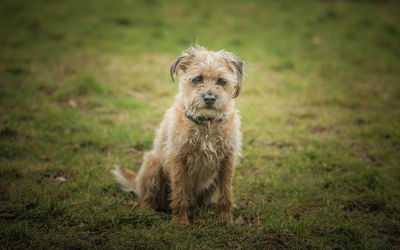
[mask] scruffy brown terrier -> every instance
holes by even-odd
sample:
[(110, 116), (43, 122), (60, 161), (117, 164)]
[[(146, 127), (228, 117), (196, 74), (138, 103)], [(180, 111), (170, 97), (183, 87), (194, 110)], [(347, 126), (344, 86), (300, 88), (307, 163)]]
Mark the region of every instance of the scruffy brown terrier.
[(233, 206), (231, 185), (233, 173), (241, 148), (240, 116), (235, 108), (234, 99), (239, 95), (244, 77), (243, 62), (233, 54), (223, 50), (218, 52), (210, 51), (203, 47), (197, 45), (188, 49), (172, 63), (170, 70), (172, 81), (179, 71), (183, 72), (179, 81), (179, 92), (172, 107), (167, 111), (157, 133), (152, 150), (146, 154), (138, 175), (117, 165), (112, 173), (125, 191), (132, 191), (139, 197), (142, 208), (149, 207), (157, 210), (166, 211), (170, 206), (175, 221), (182, 224), (189, 224), (187, 212), (189, 206), (196, 205), (211, 204), (215, 205), (219, 215), (228, 221), (232, 221), (231, 211)]

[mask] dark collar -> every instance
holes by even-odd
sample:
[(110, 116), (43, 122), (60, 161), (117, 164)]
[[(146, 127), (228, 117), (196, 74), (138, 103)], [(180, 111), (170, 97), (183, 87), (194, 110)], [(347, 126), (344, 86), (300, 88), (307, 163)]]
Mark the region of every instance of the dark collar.
[(197, 117), (196, 118), (190, 115), (187, 110), (187, 112), (185, 114), (186, 117), (198, 125), (208, 125), (208, 126), (212, 125), (215, 121), (219, 122), (223, 121), (223, 119), (225, 116), (223, 118), (217, 119), (212, 118), (208, 117), (201, 116)]

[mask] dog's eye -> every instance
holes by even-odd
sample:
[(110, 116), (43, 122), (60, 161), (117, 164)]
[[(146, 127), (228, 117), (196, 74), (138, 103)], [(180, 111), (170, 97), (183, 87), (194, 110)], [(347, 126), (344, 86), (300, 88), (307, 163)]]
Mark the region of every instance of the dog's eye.
[(203, 81), (203, 77), (201, 75), (199, 76), (198, 76), (191, 81), (195, 84), (198, 84), (202, 82)]
[(227, 84), (227, 81), (226, 80), (222, 78), (218, 78), (217, 83), (217, 85), (223, 86)]

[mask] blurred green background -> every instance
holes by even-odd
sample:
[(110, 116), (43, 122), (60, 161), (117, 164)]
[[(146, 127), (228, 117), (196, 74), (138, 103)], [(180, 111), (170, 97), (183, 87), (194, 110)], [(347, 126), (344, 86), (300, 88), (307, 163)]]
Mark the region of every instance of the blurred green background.
[[(366, 248), (371, 249), (398, 248), (400, 241), (400, 142), (400, 3), (396, 1), (288, 1), (165, 1), (161, 0), (123, 1), (19, 1), (1, 1), (0, 10), (0, 248), (306, 248)], [(248, 76), (236, 104), (242, 115), (243, 156), (234, 176), (234, 197), (237, 207), (234, 211), (234, 224), (230, 226), (218, 221), (213, 208), (193, 208), (190, 212), (191, 227), (172, 225), (170, 214), (139, 211), (136, 196), (122, 192), (109, 173), (113, 165), (118, 164), (137, 171), (142, 160), (143, 153), (151, 148), (154, 133), (166, 109), (172, 104), (178, 86), (170, 80), (168, 70), (171, 62), (186, 48), (196, 42), (212, 50), (227, 49), (248, 62), (246, 70)]]

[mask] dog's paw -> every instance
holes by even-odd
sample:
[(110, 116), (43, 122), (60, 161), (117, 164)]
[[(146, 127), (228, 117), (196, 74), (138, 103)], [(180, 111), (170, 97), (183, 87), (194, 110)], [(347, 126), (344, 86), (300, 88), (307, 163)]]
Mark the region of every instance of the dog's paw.
[(189, 220), (187, 216), (174, 216), (173, 218), (173, 222), (179, 224), (187, 226), (191, 225), (190, 224)]
[(229, 224), (233, 224), (233, 217), (231, 213), (232, 212), (219, 212), (218, 215), (220, 219), (228, 223)]

